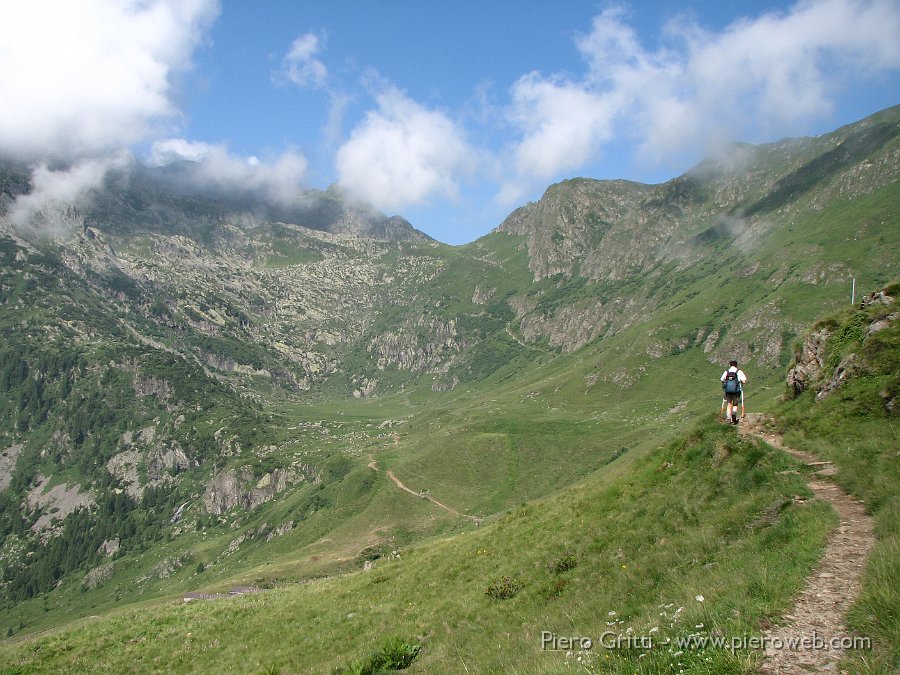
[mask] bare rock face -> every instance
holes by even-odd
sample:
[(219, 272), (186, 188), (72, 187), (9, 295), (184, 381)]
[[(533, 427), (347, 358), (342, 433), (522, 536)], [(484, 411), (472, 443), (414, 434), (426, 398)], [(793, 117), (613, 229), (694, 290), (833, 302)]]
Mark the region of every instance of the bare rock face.
[(203, 496), (203, 505), (206, 512), (215, 515), (220, 515), (235, 507), (250, 510), (269, 500), (295, 483), (305, 480), (312, 475), (312, 480), (317, 480), (312, 467), (277, 469), (265, 474), (260, 479), (255, 479), (251, 468), (246, 466), (239, 469), (229, 469), (212, 478)]
[(91, 570), (85, 575), (82, 581), (82, 585), (88, 589), (94, 589), (100, 586), (110, 579), (113, 573), (114, 563), (106, 563)]
[(528, 342), (536, 341), (547, 335), (549, 347), (560, 348), (566, 352), (570, 352), (590, 342), (603, 332), (611, 320), (602, 304), (598, 302), (590, 306), (565, 306), (549, 317), (538, 314), (531, 314), (522, 320), (520, 329), (523, 336)]
[(453, 390), (459, 383), (459, 378), (455, 376), (451, 378), (444, 376), (437, 376), (433, 379), (431, 389), (436, 392), (443, 392)]
[(855, 353), (851, 353), (841, 361), (830, 379), (816, 395), (816, 399), (820, 400), (826, 397), (839, 387), (847, 379), (860, 371), (862, 367), (861, 360)]
[(353, 394), (354, 398), (366, 398), (374, 393), (378, 383), (377, 379), (370, 380), (367, 378), (362, 378), (359, 382), (359, 387), (353, 390)]
[(120, 541), (118, 537), (109, 540), (105, 540), (98, 549), (98, 552), (108, 557), (113, 555), (120, 549)]
[(295, 524), (293, 520), (291, 520), (283, 523), (267, 534), (266, 539), (267, 542), (276, 537), (282, 536), (293, 529)]
[[(163, 443), (157, 440), (156, 428), (151, 425), (136, 432), (126, 431), (121, 438), (122, 451), (113, 456), (107, 463), (107, 470), (124, 484), (129, 496), (139, 499), (148, 487), (154, 487), (175, 481), (175, 474), (195, 468), (198, 462), (189, 458), (178, 442)], [(137, 468), (142, 463), (146, 468), (146, 481), (143, 483)]]
[(181, 471), (196, 467), (196, 462), (188, 458), (186, 454), (179, 444), (175, 443), (171, 447), (163, 449), (161, 448), (157, 449), (148, 456), (147, 473), (148, 478), (151, 482), (162, 481), (168, 471)]
[(9, 484), (11, 480), (18, 456), (24, 446), (20, 443), (10, 445), (7, 449), (0, 450), (0, 491), (4, 490)]
[(47, 489), (52, 477), (47, 478), (38, 474), (37, 485), (29, 491), (27, 498), (28, 506), (33, 509), (40, 509), (43, 513), (32, 526), (32, 531), (39, 532), (52, 529), (55, 521), (62, 521), (68, 514), (81, 508), (88, 507), (94, 503), (94, 496), (92, 492), (82, 492), (79, 485), (70, 486), (65, 483), (59, 483)]
[(159, 579), (164, 579), (168, 578), (185, 566), (187, 560), (183, 557), (177, 556), (163, 558), (151, 571), (151, 577)]
[(872, 305), (890, 305), (894, 303), (894, 298), (883, 291), (879, 291), (866, 296), (865, 296), (861, 302), (861, 307), (865, 308)]
[(425, 372), (440, 372), (449, 359), (463, 351), (467, 345), (458, 332), (456, 318), (445, 322), (438, 319), (422, 316), (413, 324), (402, 325), (397, 331), (388, 331), (373, 338), (367, 350), (377, 358), (377, 367), (382, 370), (389, 366), (418, 373)]
[(236, 505), (241, 505), (243, 509), (247, 508), (244, 491), (244, 485), (252, 476), (248, 468), (239, 471), (230, 469), (213, 478), (203, 495), (203, 501), (204, 509), (211, 514), (220, 515)]
[(790, 368), (787, 378), (787, 384), (793, 391), (795, 396), (800, 394), (811, 386), (817, 379), (824, 365), (826, 345), (831, 333), (828, 329), (823, 328), (810, 334), (806, 339), (800, 353), (795, 360), (795, 365)]

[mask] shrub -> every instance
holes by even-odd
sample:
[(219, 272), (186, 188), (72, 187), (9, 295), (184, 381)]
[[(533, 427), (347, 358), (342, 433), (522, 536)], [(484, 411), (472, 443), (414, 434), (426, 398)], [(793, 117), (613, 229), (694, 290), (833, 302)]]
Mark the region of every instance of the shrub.
[(548, 571), (555, 574), (559, 574), (575, 568), (578, 563), (577, 555), (572, 551), (565, 551), (547, 564)]
[(518, 593), (521, 588), (521, 583), (509, 576), (504, 576), (490, 584), (485, 591), (486, 595), (497, 600), (505, 600), (513, 597)]

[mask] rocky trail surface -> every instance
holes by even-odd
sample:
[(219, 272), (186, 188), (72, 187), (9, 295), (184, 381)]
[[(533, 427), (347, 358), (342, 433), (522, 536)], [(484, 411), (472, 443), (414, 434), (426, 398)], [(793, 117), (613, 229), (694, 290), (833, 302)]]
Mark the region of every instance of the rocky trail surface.
[[(767, 647), (761, 670), (762, 675), (804, 675), (810, 673), (840, 673), (839, 662), (845, 650), (841, 644), (832, 644), (831, 640), (849, 638), (850, 634), (844, 623), (844, 616), (858, 596), (868, 554), (875, 543), (873, 519), (867, 514), (864, 504), (852, 497), (830, 478), (837, 472), (831, 462), (823, 462), (808, 453), (785, 447), (780, 436), (767, 429), (767, 418), (762, 415), (747, 415), (741, 427), (742, 432), (759, 437), (816, 470), (808, 484), (817, 499), (825, 500), (834, 508), (840, 519), (840, 525), (829, 537), (821, 560), (810, 576), (791, 610), (783, 618), (790, 623), (766, 631)], [(813, 643), (805, 649), (803, 640)], [(792, 643), (799, 646), (793, 649), (788, 647)], [(821, 642), (813, 642), (817, 636)], [(776, 645), (785, 645), (777, 650)]]

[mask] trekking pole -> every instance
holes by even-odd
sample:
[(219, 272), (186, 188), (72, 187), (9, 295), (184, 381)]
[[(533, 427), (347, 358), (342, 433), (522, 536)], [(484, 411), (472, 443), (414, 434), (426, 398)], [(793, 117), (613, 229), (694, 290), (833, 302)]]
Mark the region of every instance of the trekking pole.
[(742, 388), (741, 395), (741, 410), (742, 408), (741, 416), (742, 420), (745, 416), (745, 415), (744, 394), (743, 389)]

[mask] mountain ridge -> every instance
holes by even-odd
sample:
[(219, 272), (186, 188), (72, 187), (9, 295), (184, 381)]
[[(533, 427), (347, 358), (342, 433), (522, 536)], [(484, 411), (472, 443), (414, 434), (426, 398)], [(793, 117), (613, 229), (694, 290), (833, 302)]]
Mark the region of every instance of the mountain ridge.
[[(53, 225), (65, 231), (83, 227), (96, 227), (121, 234), (145, 232), (177, 233), (208, 238), (213, 230), (231, 222), (253, 226), (268, 222), (286, 222), (334, 234), (354, 235), (386, 240), (430, 240), (429, 236), (416, 229), (401, 216), (387, 216), (370, 207), (354, 203), (334, 185), (326, 190), (297, 189), (288, 196), (269, 195), (257, 186), (227, 186), (203, 175), (197, 162), (183, 161), (160, 167), (146, 166), (132, 159), (124, 168), (109, 169), (99, 187), (91, 189), (80, 205), (62, 204), (58, 212), (42, 216), (64, 221)], [(6, 211), (17, 198), (31, 194), (30, 168), (26, 163), (0, 159), (0, 210)], [(38, 221), (30, 225), (41, 232), (39, 213)], [(61, 166), (53, 169), (62, 172), (69, 167)]]

